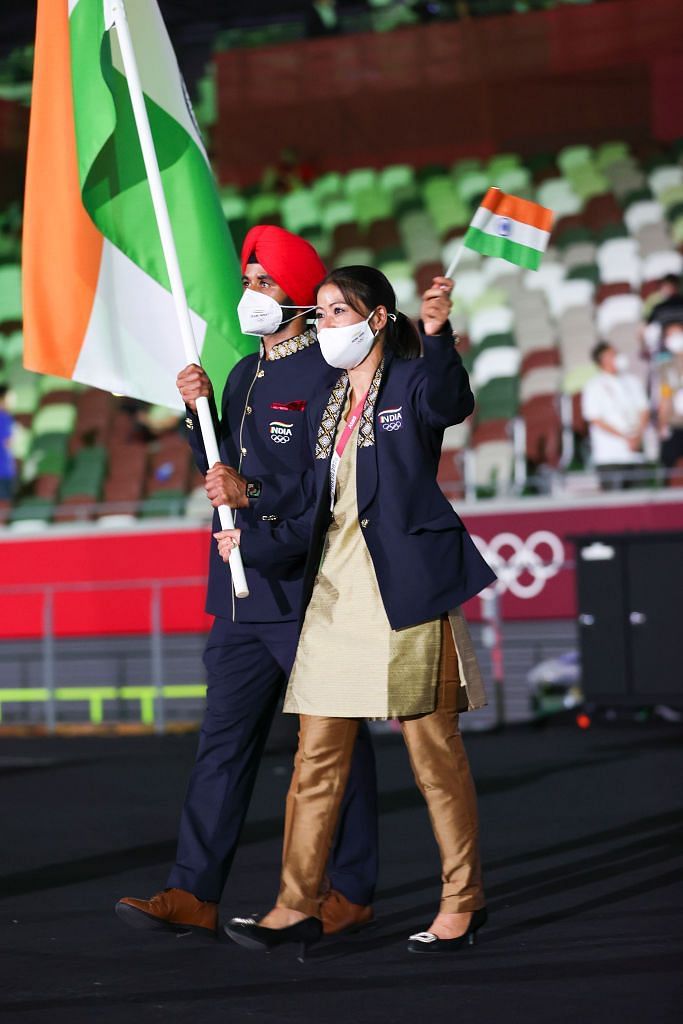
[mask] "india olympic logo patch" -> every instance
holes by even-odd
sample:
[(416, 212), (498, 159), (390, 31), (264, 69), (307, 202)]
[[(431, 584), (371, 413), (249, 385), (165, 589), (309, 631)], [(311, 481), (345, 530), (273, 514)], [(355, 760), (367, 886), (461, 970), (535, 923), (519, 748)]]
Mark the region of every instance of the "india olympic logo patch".
[(280, 444), (285, 444), (289, 442), (293, 435), (293, 423), (287, 423), (280, 421), (271, 421), (269, 425), (269, 431), (271, 440), (275, 443)]
[(498, 234), (503, 237), (506, 238), (510, 236), (512, 232), (512, 221), (508, 218), (504, 217), (499, 220), (498, 226)]
[(401, 429), (403, 425), (402, 418), (402, 407), (383, 410), (378, 413), (378, 421), (383, 430), (390, 431), (395, 431)]

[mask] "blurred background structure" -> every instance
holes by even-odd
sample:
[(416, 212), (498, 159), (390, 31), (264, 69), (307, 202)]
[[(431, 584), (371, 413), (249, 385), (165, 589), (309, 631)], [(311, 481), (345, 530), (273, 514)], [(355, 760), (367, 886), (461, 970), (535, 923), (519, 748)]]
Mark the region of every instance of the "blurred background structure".
[[(502, 684), (502, 702), (476, 718), (480, 728), (580, 704), (574, 535), (639, 531), (666, 532), (683, 528), (683, 454), (662, 460), (662, 443), (683, 428), (683, 411), (664, 414), (663, 379), (670, 399), (679, 359), (667, 344), (667, 332), (683, 328), (683, 297), (675, 307), (683, 265), (683, 8), (678, 0), (390, 0), (260, 3), (252, 10), (215, 0), (160, 1), (220, 185), (223, 209), (237, 246), (254, 223), (277, 223), (310, 239), (330, 266), (370, 262), (388, 274), (404, 312), (416, 316), (421, 292), (447, 265), (486, 189), (492, 185), (552, 208), (557, 216), (549, 250), (537, 274), (467, 250), (458, 270), (453, 321), (478, 402), (472, 419), (446, 433), (439, 482), (500, 577), (496, 598), (472, 602), (475, 638)], [(209, 619), (201, 611), (211, 512), (176, 413), (24, 370), (21, 298), (21, 210), (32, 62), (33, 4), (3, 15), (0, 37), (0, 378), (0, 566), (0, 727), (168, 728), (198, 721), (204, 696), (200, 654)], [(590, 356), (599, 340), (623, 355), (646, 395), (648, 416), (629, 463), (612, 488), (598, 472), (580, 399), (585, 385), (600, 372)], [(639, 642), (648, 640), (648, 622), (640, 623)], [(668, 299), (666, 320), (656, 311)]]

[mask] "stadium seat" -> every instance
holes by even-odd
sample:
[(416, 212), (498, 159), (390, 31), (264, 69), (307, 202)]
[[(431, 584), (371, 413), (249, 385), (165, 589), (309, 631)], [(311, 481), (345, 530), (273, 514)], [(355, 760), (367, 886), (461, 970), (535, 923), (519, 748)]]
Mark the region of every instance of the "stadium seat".
[(537, 198), (538, 202), (554, 211), (556, 218), (563, 216), (576, 214), (580, 212), (583, 206), (582, 199), (576, 194), (567, 178), (554, 178), (543, 182), (537, 189)]
[(19, 265), (5, 264), (0, 266), (0, 322), (21, 320), (22, 312), (21, 289), (21, 271)]
[(613, 327), (623, 324), (636, 324), (640, 321), (642, 309), (642, 301), (639, 296), (634, 294), (614, 296), (605, 300), (597, 309), (597, 323), (598, 331), (603, 335), (607, 335)]
[(680, 252), (669, 250), (651, 253), (643, 260), (642, 267), (642, 277), (644, 281), (652, 281), (659, 280), (668, 274), (673, 274), (680, 275), (683, 271), (683, 257)]
[(603, 283), (621, 282), (626, 281), (634, 288), (638, 288), (641, 280), (640, 260), (636, 241), (631, 238), (615, 238), (604, 242), (598, 247), (597, 260), (600, 272), (600, 278)]
[(476, 448), (475, 475), (475, 485), (480, 492), (503, 493), (508, 490), (512, 480), (514, 453), (512, 441), (489, 441)]

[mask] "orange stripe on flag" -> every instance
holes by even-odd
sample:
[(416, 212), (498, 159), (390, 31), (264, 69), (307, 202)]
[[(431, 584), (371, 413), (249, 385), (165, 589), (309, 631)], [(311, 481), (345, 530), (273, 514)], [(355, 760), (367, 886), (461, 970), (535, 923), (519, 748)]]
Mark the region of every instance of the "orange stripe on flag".
[(482, 200), (481, 206), (498, 215), (527, 224), (544, 231), (551, 232), (553, 219), (553, 211), (531, 201), (509, 195), (494, 187), (490, 187)]
[(39, 0), (27, 166), (23, 245), (24, 364), (28, 369), (71, 378), (85, 337), (93, 305), (100, 265), (103, 239), (82, 206), (77, 159), (71, 77), (67, 0)]

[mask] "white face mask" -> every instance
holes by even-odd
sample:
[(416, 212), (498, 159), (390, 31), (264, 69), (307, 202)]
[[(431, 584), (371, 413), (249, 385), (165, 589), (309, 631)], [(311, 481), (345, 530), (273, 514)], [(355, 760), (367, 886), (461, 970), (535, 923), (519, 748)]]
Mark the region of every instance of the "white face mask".
[(614, 359), (615, 368), (618, 373), (622, 373), (629, 369), (629, 360), (628, 356), (622, 353), (617, 353)]
[(312, 310), (314, 306), (282, 306), (270, 296), (256, 292), (250, 288), (246, 288), (237, 306), (237, 311), (242, 333), (261, 337), (274, 334), (285, 324), (296, 318), (300, 314), (296, 314), (283, 321), (283, 309)]
[(369, 319), (374, 315), (374, 311), (366, 319), (358, 323), (335, 328), (323, 328), (318, 330), (317, 335), (322, 354), (327, 363), (334, 367), (347, 370), (355, 368), (366, 358), (373, 346), (375, 336), (369, 324)]
[(668, 333), (666, 337), (665, 344), (666, 348), (673, 354), (678, 354), (683, 352), (683, 330), (675, 330)]

